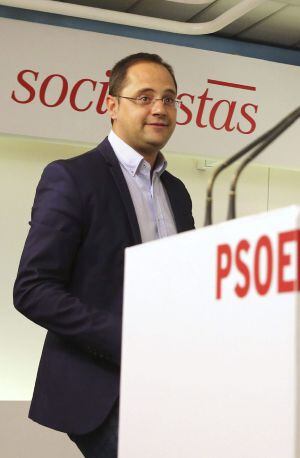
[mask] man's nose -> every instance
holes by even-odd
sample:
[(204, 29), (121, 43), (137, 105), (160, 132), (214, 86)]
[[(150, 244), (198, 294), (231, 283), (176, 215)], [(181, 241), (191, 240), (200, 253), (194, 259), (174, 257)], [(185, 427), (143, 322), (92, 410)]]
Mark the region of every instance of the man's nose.
[(152, 103), (152, 107), (151, 108), (152, 114), (165, 114), (166, 112), (166, 107), (164, 103), (163, 104), (163, 100), (158, 98), (159, 99), (155, 99)]

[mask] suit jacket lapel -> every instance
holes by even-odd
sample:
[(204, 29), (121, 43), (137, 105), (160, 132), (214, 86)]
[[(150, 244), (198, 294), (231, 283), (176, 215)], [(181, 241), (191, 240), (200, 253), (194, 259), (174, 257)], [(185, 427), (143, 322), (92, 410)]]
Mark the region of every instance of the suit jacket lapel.
[(110, 169), (111, 174), (120, 193), (121, 198), (125, 207), (128, 218), (133, 234), (135, 243), (138, 244), (142, 242), (141, 237), (140, 231), (134, 207), (129, 190), (118, 160), (107, 138), (100, 144), (101, 152), (105, 159)]
[(174, 217), (176, 226), (178, 233), (186, 230), (185, 222), (183, 218), (182, 211), (179, 204), (180, 200), (180, 196), (178, 196), (178, 188), (173, 180), (169, 176), (168, 172), (164, 172), (161, 176), (161, 180), (167, 193), (170, 202)]

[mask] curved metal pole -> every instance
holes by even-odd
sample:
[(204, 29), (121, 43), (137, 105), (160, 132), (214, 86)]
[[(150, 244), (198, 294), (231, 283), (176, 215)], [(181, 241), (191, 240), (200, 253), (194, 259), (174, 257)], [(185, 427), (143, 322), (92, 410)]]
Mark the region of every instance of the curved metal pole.
[(242, 172), (248, 164), (254, 159), (270, 144), (288, 128), (292, 124), (300, 117), (300, 109), (299, 107), (292, 112), (281, 121), (273, 128), (268, 132), (268, 137), (263, 144), (259, 146), (250, 154), (247, 157), (240, 165), (237, 169), (232, 180), (230, 188), (229, 198), (228, 215), (227, 219), (234, 219), (236, 216), (236, 189), (238, 180)]
[(211, 225), (212, 223), (212, 197), (213, 187), (216, 179), (219, 174), (233, 163), (242, 157), (256, 146), (263, 142), (271, 133), (275, 129), (279, 126), (277, 125), (269, 130), (253, 141), (248, 145), (232, 156), (227, 159), (218, 166), (213, 174), (211, 179), (208, 185), (206, 195), (206, 208), (205, 215), (204, 226)]

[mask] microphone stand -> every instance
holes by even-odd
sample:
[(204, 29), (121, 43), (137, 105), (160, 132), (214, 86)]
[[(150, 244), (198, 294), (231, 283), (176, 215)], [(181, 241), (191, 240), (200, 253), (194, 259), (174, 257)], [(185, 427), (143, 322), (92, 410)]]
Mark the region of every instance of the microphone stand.
[(227, 159), (218, 166), (213, 174), (208, 186), (206, 196), (206, 208), (204, 226), (211, 225), (212, 223), (212, 194), (215, 181), (219, 174), (233, 163), (245, 155), (254, 148), (257, 147), (245, 160), (238, 169), (231, 184), (230, 193), (230, 198), (228, 214), (228, 219), (235, 218), (235, 203), (236, 187), (238, 179), (245, 166), (261, 152), (293, 123), (295, 122), (300, 115), (300, 107), (299, 107), (291, 113), (273, 127), (235, 154)]
[(232, 180), (230, 188), (229, 198), (228, 213), (227, 220), (236, 218), (236, 188), (238, 180), (242, 172), (247, 165), (254, 159), (270, 144), (278, 137), (292, 124), (300, 117), (300, 107), (299, 107), (287, 116), (270, 131), (270, 135), (266, 138), (263, 144), (254, 149), (254, 150), (240, 165), (237, 169)]

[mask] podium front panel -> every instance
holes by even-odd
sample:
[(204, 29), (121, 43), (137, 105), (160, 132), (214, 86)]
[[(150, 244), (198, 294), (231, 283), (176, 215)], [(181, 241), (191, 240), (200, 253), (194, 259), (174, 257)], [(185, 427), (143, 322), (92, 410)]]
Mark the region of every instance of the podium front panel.
[(126, 250), (119, 442), (119, 458), (300, 458), (298, 438), (299, 416), (299, 312), (300, 208), (294, 206), (272, 212), (239, 219), (130, 248)]

